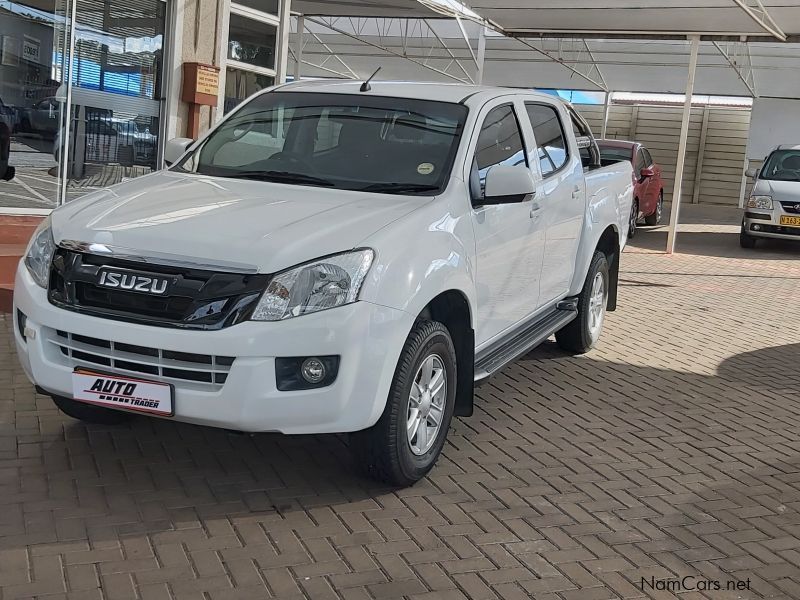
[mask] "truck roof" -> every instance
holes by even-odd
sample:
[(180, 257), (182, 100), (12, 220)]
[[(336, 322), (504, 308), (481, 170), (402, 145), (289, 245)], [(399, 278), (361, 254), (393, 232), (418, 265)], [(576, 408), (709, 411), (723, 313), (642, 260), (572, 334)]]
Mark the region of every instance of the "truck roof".
[(303, 80), (272, 88), (276, 91), (309, 92), (327, 93), (356, 94), (362, 93), (379, 96), (399, 97), (458, 103), (477, 93), (500, 96), (512, 93), (522, 93), (535, 96), (551, 101), (564, 101), (552, 95), (521, 88), (509, 88), (453, 83), (444, 83), (397, 81), (376, 81), (370, 82), (371, 88), (369, 92), (360, 92), (360, 88), (363, 82), (358, 80)]

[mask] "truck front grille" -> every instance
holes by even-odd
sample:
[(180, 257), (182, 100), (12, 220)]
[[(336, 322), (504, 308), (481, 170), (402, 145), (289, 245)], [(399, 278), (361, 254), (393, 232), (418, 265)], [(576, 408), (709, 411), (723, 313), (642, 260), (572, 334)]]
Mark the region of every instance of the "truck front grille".
[(191, 382), (207, 385), (212, 388), (219, 388), (226, 382), (228, 374), (234, 362), (234, 357), (180, 352), (118, 342), (76, 334), (56, 329), (49, 340), (69, 362), (70, 366), (92, 368), (103, 371), (150, 376), (156, 380)]
[[(51, 270), (48, 294), (50, 303), (65, 309), (106, 318), (150, 325), (196, 329), (220, 329), (248, 319), (269, 279), (269, 275), (220, 272), (139, 262), (59, 248), (55, 252)], [(117, 269), (122, 272), (167, 278), (170, 283), (165, 294), (157, 294), (100, 286), (99, 279), (103, 269)]]

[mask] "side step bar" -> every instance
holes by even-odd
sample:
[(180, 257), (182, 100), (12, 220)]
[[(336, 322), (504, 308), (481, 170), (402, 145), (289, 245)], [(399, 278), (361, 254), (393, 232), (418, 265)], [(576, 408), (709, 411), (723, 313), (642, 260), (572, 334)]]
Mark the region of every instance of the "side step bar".
[(577, 300), (568, 299), (561, 302), (550, 312), (512, 332), (506, 337), (478, 353), (475, 358), (474, 380), (477, 383), (491, 376), (503, 367), (526, 353), (546, 340), (550, 335), (559, 330), (577, 317)]

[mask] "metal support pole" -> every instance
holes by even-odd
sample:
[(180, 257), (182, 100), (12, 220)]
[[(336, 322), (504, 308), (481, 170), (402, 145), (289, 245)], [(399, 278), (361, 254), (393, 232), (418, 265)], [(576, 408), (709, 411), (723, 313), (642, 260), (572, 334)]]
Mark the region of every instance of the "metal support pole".
[(666, 250), (667, 254), (673, 254), (675, 249), (676, 237), (682, 189), (687, 142), (691, 111), (691, 106), (699, 48), (700, 36), (692, 36), (689, 66), (682, 119), (672, 199), (671, 211)]
[(66, 57), (62, 57), (62, 68), (61, 73), (62, 85), (66, 84), (66, 97), (63, 105), (64, 117), (62, 124), (59, 155), (60, 155), (59, 173), (62, 177), (56, 201), (59, 206), (67, 202), (67, 184), (70, 177), (69, 165), (70, 151), (70, 145), (72, 138), (72, 123), (73, 57), (75, 51), (77, 22), (76, 10), (77, 0), (72, 0), (70, 16), (64, 19), (69, 28), (68, 49)]
[(608, 123), (612, 92), (605, 92), (604, 105), (604, 113), (602, 129), (601, 134), (601, 138), (605, 140), (607, 133), (607, 125)]
[(456, 18), (457, 23), (461, 31), (463, 38), (465, 41), (469, 52), (472, 58), (476, 65), (480, 68), (480, 65), (478, 64), (478, 60), (472, 48), (470, 40), (464, 27), (463, 23), (459, 17)]
[(275, 84), (281, 84), (286, 82), (287, 65), (289, 56), (289, 38), (291, 22), (291, 0), (281, 0), (279, 10), (279, 21), (276, 44), (278, 49), (275, 68), (276, 73), (275, 80)]
[(476, 64), (477, 62), (477, 73), (475, 83), (479, 85), (483, 83), (484, 68), (486, 45), (486, 26), (480, 28), (478, 43), (477, 56)]
[(300, 76), (304, 41), (304, 31), (305, 27), (304, 22), (304, 17), (302, 14), (297, 17), (296, 25), (297, 23), (297, 29), (295, 39), (295, 46), (294, 53), (295, 61), (293, 77), (294, 81), (300, 80)]

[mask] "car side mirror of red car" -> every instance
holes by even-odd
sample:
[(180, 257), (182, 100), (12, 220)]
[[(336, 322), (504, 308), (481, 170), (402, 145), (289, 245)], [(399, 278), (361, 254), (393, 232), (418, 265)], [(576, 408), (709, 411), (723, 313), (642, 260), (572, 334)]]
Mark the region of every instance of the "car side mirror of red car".
[(644, 178), (651, 177), (655, 175), (655, 170), (651, 167), (646, 167), (641, 169), (640, 174), (642, 178)]

